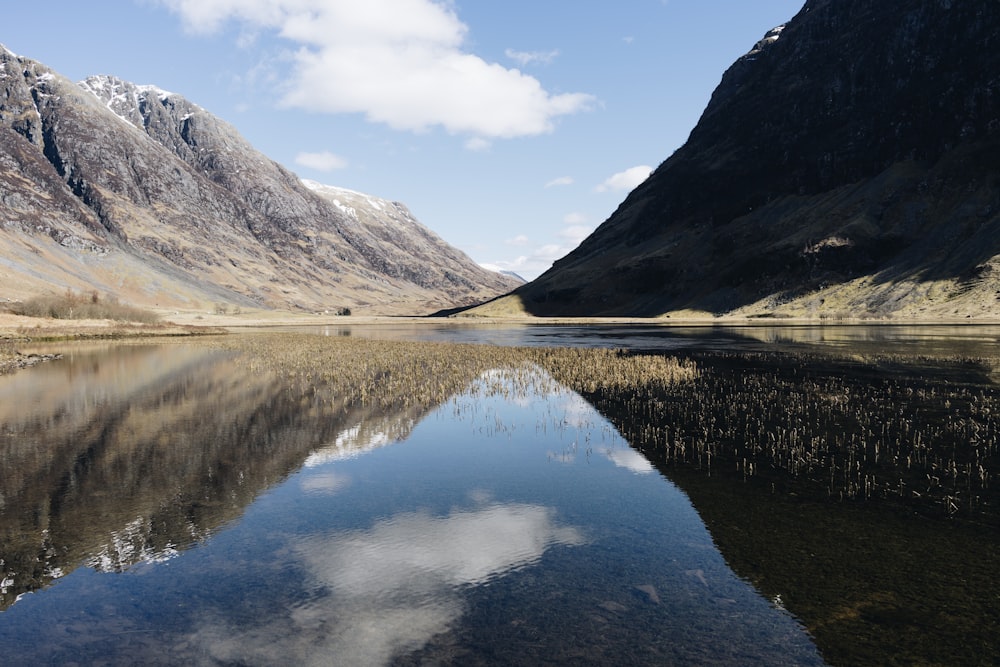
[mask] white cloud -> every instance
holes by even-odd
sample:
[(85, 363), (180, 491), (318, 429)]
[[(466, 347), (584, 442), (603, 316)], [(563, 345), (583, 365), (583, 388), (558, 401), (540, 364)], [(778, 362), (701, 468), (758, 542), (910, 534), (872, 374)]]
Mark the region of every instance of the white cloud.
[(345, 168), (348, 164), (347, 160), (328, 151), (314, 153), (306, 152), (301, 152), (296, 155), (295, 160), (295, 164), (320, 171), (326, 172)]
[(529, 246), (530, 240), (528, 236), (521, 234), (503, 241), (506, 245), (524, 249), (514, 258), (494, 259), (488, 263), (480, 263), (486, 268), (496, 271), (508, 271), (516, 273), (527, 280), (532, 280), (548, 270), (556, 260), (560, 259), (569, 253), (594, 231), (594, 226), (588, 223), (587, 216), (579, 212), (570, 212), (563, 217), (564, 226), (553, 234), (557, 242)]
[(575, 247), (564, 244), (546, 244), (535, 248), (528, 253), (517, 256), (513, 259), (503, 260), (496, 260), (487, 265), (494, 270), (509, 271), (514, 272), (526, 279), (531, 280), (550, 268), (554, 261), (564, 256)]
[(567, 176), (558, 177), (546, 183), (545, 188), (548, 188), (560, 186), (568, 186), (574, 184), (574, 178)]
[(513, 50), (508, 48), (504, 53), (508, 58), (516, 62), (522, 67), (537, 63), (548, 65), (559, 55), (559, 50), (527, 52)]
[(492, 146), (492, 142), (486, 139), (479, 137), (473, 137), (465, 141), (465, 149), (475, 152), (483, 152), (489, 150)]
[(264, 29), (297, 44), (282, 100), (284, 105), (316, 112), (364, 114), (369, 121), (382, 123), (399, 130), (425, 131), (438, 126), (453, 134), (471, 134), (484, 138), (508, 138), (552, 132), (556, 118), (588, 109), (595, 101), (591, 95), (580, 93), (549, 93), (536, 78), (485, 60), (463, 49), (468, 27), (460, 21), (451, 3), (426, 0), (163, 0), (159, 1), (181, 16), (188, 30), (204, 33), (216, 32), (228, 21), (240, 22), (244, 34)]
[(645, 165), (640, 165), (612, 175), (596, 188), (596, 192), (629, 192), (644, 181), (653, 171), (652, 167)]
[(560, 231), (559, 236), (564, 239), (575, 247), (579, 245), (583, 240), (593, 232), (593, 228), (585, 225), (571, 225)]

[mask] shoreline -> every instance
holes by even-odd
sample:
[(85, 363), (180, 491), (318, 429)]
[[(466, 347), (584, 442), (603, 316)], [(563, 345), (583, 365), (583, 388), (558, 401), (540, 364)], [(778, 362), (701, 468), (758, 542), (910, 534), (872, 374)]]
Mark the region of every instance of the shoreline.
[(71, 320), (31, 317), (0, 313), (0, 343), (6, 340), (58, 342), (64, 340), (111, 339), (139, 337), (158, 337), (218, 335), (249, 329), (313, 326), (360, 326), (409, 324), (434, 326), (526, 325), (579, 326), (604, 325), (632, 325), (666, 327), (774, 327), (897, 326), (923, 327), (928, 326), (954, 326), (959, 327), (1000, 326), (1000, 318), (938, 318), (916, 319), (888, 318), (850, 318), (838, 319), (767, 317), (550, 317), (517, 316), (497, 317), (451, 317), (376, 315), (360, 315), (344, 316), (307, 314), (276, 311), (261, 311), (232, 315), (173, 312), (157, 324), (132, 323), (108, 320)]
[(297, 313), (278, 311), (253, 311), (234, 314), (171, 311), (160, 315), (165, 319), (155, 324), (128, 323), (109, 320), (65, 320), (29, 317), (0, 312), (0, 374), (10, 373), (58, 357), (53, 354), (22, 353), (18, 348), (38, 343), (53, 343), (74, 341), (216, 336), (259, 330), (278, 330), (282, 328), (338, 326), (391, 326), (403, 324), (413, 326), (469, 328), (496, 326), (637, 326), (672, 328), (710, 328), (717, 327), (755, 329), (850, 327), (979, 327), (1000, 326), (1000, 320), (992, 318), (871, 319), (867, 318), (839, 319), (768, 317), (667, 317), (649, 318), (627, 317), (559, 317), (547, 318), (528, 316), (475, 317), (453, 317), (366, 315), (339, 316), (330, 314)]

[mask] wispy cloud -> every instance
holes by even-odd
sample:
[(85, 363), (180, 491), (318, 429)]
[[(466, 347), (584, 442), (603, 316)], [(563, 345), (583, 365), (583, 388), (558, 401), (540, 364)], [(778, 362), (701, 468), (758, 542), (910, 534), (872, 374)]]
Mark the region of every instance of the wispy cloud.
[(554, 61), (559, 54), (559, 50), (525, 52), (507, 48), (505, 54), (508, 58), (516, 62), (522, 67), (537, 63), (547, 65)]
[(493, 262), (483, 264), (483, 266), (492, 270), (514, 272), (528, 280), (533, 279), (550, 268), (555, 260), (562, 258), (576, 246), (563, 243), (551, 243), (535, 247), (528, 252), (511, 259), (497, 260)]
[(611, 176), (602, 183), (596, 187), (596, 191), (601, 193), (608, 192), (629, 192), (648, 178), (653, 171), (652, 167), (645, 165), (639, 165), (615, 174)]
[(585, 225), (572, 225), (565, 228), (559, 232), (559, 236), (564, 239), (575, 247), (579, 245), (583, 240), (593, 232), (593, 228)]
[(574, 184), (574, 178), (567, 176), (561, 176), (563, 177), (558, 177), (546, 183), (545, 188), (557, 187), (564, 186), (568, 186)]
[(484, 152), (489, 150), (492, 146), (492, 142), (481, 137), (473, 137), (466, 140), (464, 145), (466, 149), (475, 152)]
[(527, 235), (519, 234), (504, 241), (505, 245), (522, 249), (516, 257), (495, 260), (481, 265), (493, 271), (511, 271), (529, 280), (533, 279), (550, 268), (555, 261), (565, 256), (575, 248), (594, 231), (594, 226), (589, 221), (587, 216), (579, 212), (572, 212), (565, 215), (562, 220), (564, 226), (548, 239), (556, 242), (533, 243)]
[[(451, 134), (466, 134), (487, 139), (529, 136), (552, 132), (556, 118), (586, 110), (596, 102), (593, 96), (583, 93), (554, 93), (545, 89), (537, 79), (470, 53), (464, 41), (469, 28), (459, 19), (452, 3), (429, 0), (162, 0), (158, 1), (181, 17), (189, 31), (214, 34), (229, 22), (237, 22), (242, 30), (240, 44), (251, 43), (245, 36), (267, 30), (296, 45), (282, 99), (283, 105), (316, 112), (364, 114), (368, 121), (385, 124), (395, 129), (420, 132), (439, 126)], [(522, 54), (537, 59), (540, 54)]]
[(348, 161), (341, 157), (328, 151), (320, 152), (301, 152), (296, 155), (295, 159), (295, 163), (301, 166), (325, 172), (346, 168), (348, 165)]
[(564, 216), (563, 222), (566, 226), (558, 232), (558, 237), (574, 248), (579, 245), (582, 241), (594, 231), (593, 225), (588, 224), (588, 218), (584, 214), (577, 212), (573, 212)]

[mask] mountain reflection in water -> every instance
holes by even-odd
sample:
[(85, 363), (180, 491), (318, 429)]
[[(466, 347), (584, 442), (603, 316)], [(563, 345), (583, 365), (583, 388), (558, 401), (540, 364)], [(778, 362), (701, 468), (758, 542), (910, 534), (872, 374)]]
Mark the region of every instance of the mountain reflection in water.
[[(0, 609), (11, 605), (22, 593), (36, 590), (84, 563), (105, 571), (122, 571), (139, 562), (163, 560), (208, 537), (218, 527), (238, 517), (258, 494), (297, 469), (316, 443), (368, 421), (369, 410), (340, 411), (335, 403), (320, 407), (306, 397), (290, 393), (285, 383), (266, 373), (248, 373), (236, 354), (178, 345), (100, 346), (78, 346), (63, 360), (0, 379), (0, 450), (3, 456), (0, 471), (0, 562), (2, 566)], [(418, 415), (379, 415), (384, 429), (403, 437)]]
[(800, 625), (729, 570), (687, 498), (661, 476), (586, 401), (549, 381), (515, 382), (503, 371), (468, 379), (471, 388), (433, 411), (415, 407), (389, 412), (338, 403), (335, 386), (292, 384), (248, 366), (246, 360), (229, 353), (175, 344), (116, 348), (77, 355), (43, 370), (0, 379), (0, 395), (36, 396), (4, 410), (2, 452), (3, 612), (0, 616), (0, 646), (6, 659), (23, 664), (87, 663), (122, 664), (521, 664), (543, 662), (605, 664), (823, 664)]

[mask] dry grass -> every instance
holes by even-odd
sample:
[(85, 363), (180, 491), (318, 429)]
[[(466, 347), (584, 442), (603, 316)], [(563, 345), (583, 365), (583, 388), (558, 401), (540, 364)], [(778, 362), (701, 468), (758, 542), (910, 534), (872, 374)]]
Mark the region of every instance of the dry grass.
[(0, 373), (4, 372), (5, 369), (12, 368), (17, 362), (19, 355), (15, 348), (13, 340), (0, 338)]
[(432, 408), (467, 388), (471, 380), (498, 369), (510, 369), (520, 381), (532, 383), (537, 374), (516, 371), (542, 368), (559, 383), (576, 391), (622, 391), (628, 387), (666, 387), (695, 378), (699, 372), (693, 363), (658, 355), (635, 355), (607, 349), (514, 347), (466, 344), (387, 341), (350, 338), (327, 338), (304, 334), (275, 334), (220, 337), (206, 343), (243, 352), (254, 370), (276, 372), (313, 388), (336, 392), (339, 400), (347, 396), (346, 404), (375, 404), (387, 407), (418, 405)]
[(531, 316), (524, 307), (522, 299), (517, 294), (508, 294), (460, 313), (455, 317), (466, 318), (526, 318)]
[(40, 318), (50, 318), (64, 320), (107, 320), (153, 324), (159, 320), (159, 316), (151, 311), (121, 303), (114, 297), (102, 297), (95, 291), (88, 294), (80, 294), (69, 291), (59, 296), (48, 295), (35, 297), (26, 301), (12, 304), (10, 308), (11, 312), (17, 315)]

